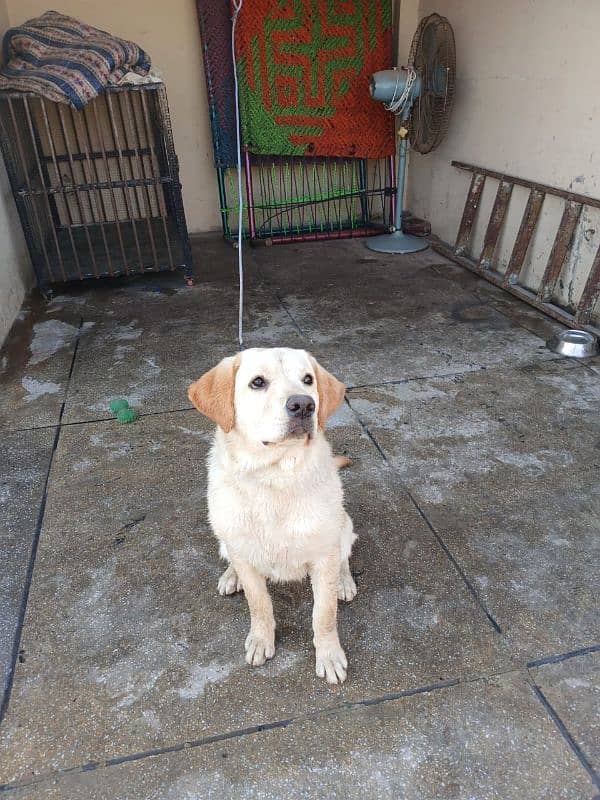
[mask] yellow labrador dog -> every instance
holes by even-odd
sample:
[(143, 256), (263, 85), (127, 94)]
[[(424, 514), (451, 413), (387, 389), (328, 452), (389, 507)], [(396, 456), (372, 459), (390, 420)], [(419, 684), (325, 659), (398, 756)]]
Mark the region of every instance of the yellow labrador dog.
[(210, 523), (220, 543), (220, 555), (230, 563), (217, 584), (220, 594), (231, 594), (243, 588), (250, 611), (250, 630), (245, 642), (246, 661), (254, 666), (261, 665), (275, 653), (275, 619), (266, 581), (296, 581), (310, 575), (314, 595), (313, 626), (317, 675), (334, 684), (346, 679), (347, 660), (339, 640), (337, 628), (337, 599), (350, 600), (357, 594), (348, 561), (355, 536), (351, 519), (343, 507), (343, 493), (338, 471), (348, 460), (334, 457), (323, 433), (327, 419), (343, 403), (345, 387), (305, 351), (285, 348), (253, 349), (225, 359), (189, 387), (187, 396), (196, 408), (218, 425), (208, 460), (208, 503)]

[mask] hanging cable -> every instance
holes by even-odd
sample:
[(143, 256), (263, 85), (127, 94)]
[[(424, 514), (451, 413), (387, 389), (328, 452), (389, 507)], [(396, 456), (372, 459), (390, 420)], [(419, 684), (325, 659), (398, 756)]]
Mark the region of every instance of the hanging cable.
[(412, 93), (414, 84), (417, 78), (417, 74), (414, 68), (411, 66), (404, 68), (407, 74), (402, 92), (397, 96), (398, 89), (402, 84), (401, 80), (397, 79), (393, 95), (389, 103), (384, 103), (384, 107), (389, 111), (396, 113), (401, 113), (406, 105), (412, 100)]
[(236, 59), (235, 34), (238, 16), (243, 4), (243, 0), (233, 0), (233, 9), (231, 38), (234, 84), (234, 94), (236, 118), (237, 169), (238, 199), (238, 231), (237, 238), (238, 260), (239, 288), (238, 321), (238, 339), (240, 348), (243, 348), (243, 321), (244, 299), (244, 276), (242, 246), (243, 210), (242, 177), (241, 138), (241, 127), (239, 105), (239, 92)]

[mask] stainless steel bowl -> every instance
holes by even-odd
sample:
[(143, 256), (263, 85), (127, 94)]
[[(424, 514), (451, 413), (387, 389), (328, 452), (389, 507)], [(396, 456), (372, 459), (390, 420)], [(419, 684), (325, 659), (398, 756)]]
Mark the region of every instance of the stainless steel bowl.
[(559, 333), (550, 338), (546, 344), (549, 349), (564, 356), (578, 358), (584, 358), (598, 355), (599, 351), (599, 347), (597, 337), (586, 331), (571, 329)]

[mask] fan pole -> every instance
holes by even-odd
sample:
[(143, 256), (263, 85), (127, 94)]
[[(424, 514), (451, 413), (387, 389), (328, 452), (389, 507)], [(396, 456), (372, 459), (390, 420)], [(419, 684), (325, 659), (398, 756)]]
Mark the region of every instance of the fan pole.
[(429, 245), (427, 241), (421, 238), (403, 233), (402, 228), (403, 201), (404, 197), (407, 150), (407, 131), (402, 123), (399, 132), (400, 144), (398, 162), (397, 183), (396, 202), (394, 224), (395, 229), (392, 233), (384, 234), (367, 239), (366, 244), (367, 248), (376, 252), (396, 254), (405, 254), (417, 252), (426, 249)]

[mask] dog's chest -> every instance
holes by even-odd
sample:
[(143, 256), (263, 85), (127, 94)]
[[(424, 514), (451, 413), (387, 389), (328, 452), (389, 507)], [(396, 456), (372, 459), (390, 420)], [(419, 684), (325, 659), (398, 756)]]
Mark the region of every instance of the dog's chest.
[(335, 481), (324, 484), (300, 482), (296, 487), (292, 481), (284, 488), (257, 481), (229, 482), (216, 480), (209, 492), (209, 506), (211, 521), (216, 535), (242, 558), (252, 564), (262, 573), (275, 580), (289, 580), (300, 579), (306, 575), (308, 566), (338, 544), (343, 520), (342, 498)]

